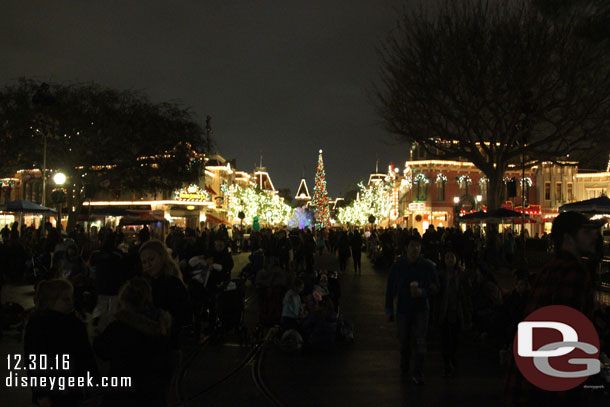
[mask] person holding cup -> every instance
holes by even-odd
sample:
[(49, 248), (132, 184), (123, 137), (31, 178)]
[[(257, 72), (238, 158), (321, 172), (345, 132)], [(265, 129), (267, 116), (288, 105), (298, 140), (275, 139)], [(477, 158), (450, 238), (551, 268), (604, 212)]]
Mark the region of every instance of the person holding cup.
[(438, 291), (438, 275), (435, 264), (421, 256), (421, 237), (414, 235), (408, 242), (406, 256), (401, 256), (391, 267), (387, 283), (386, 294), (385, 311), (390, 321), (396, 320), (400, 350), (400, 367), (403, 375), (409, 375), (411, 354), (414, 353), (415, 364), (412, 378), (414, 383), (420, 385), (424, 384), (424, 361), (426, 350), (426, 338), (430, 309), (429, 297)]

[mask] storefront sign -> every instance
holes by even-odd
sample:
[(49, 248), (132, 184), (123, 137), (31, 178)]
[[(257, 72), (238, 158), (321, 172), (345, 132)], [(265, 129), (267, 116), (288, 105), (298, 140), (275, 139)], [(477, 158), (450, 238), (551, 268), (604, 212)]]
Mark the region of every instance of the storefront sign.
[(189, 186), (176, 191), (175, 191), (174, 195), (176, 200), (184, 201), (188, 201), (195, 202), (193, 201), (201, 202), (208, 201), (210, 197), (208, 192), (202, 189), (198, 185), (191, 184)]
[(426, 204), (424, 203), (410, 203), (408, 207), (409, 209), (409, 211), (425, 211), (426, 209)]

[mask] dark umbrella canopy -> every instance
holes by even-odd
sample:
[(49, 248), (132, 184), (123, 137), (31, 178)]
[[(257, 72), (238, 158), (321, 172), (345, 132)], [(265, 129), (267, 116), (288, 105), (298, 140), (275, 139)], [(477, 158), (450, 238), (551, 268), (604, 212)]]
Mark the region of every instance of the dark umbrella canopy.
[[(499, 208), (487, 213), (488, 214), (488, 218), (500, 219), (504, 219), (521, 218), (523, 213), (504, 208)], [(529, 218), (529, 215), (525, 215), (526, 218)]]
[(460, 217), (460, 220), (468, 221), (471, 220), (485, 220), (488, 216), (487, 212), (479, 211), (477, 212), (471, 213)]
[(610, 213), (610, 199), (606, 196), (601, 196), (599, 197), (590, 199), (582, 201), (571, 203), (563, 205), (559, 208), (559, 212), (573, 211), (580, 212), (590, 213), (595, 214), (605, 214)]
[(5, 204), (5, 211), (9, 212), (36, 213), (55, 212), (55, 210), (26, 200), (17, 200), (15, 201), (10, 201)]

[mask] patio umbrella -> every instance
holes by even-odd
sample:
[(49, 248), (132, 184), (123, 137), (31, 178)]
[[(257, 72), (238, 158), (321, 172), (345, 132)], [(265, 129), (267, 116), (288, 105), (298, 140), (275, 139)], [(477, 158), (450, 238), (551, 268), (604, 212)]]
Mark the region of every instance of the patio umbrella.
[(478, 212), (471, 213), (460, 217), (460, 221), (470, 221), (472, 220), (476, 221), (483, 220), (487, 219), (488, 215), (488, 213), (482, 211), (478, 211)]
[[(498, 208), (488, 213), (488, 220), (495, 220), (514, 219), (522, 217), (522, 213), (508, 209), (504, 208)], [(525, 218), (528, 219), (530, 215), (525, 215)]]
[(582, 201), (571, 203), (563, 205), (559, 208), (559, 212), (573, 211), (586, 213), (597, 214), (610, 214), (610, 199), (606, 196), (601, 196), (599, 197), (590, 199)]
[(8, 212), (31, 213), (40, 213), (51, 212), (55, 214), (56, 210), (34, 203), (30, 201), (24, 200), (17, 200), (5, 203), (5, 210)]

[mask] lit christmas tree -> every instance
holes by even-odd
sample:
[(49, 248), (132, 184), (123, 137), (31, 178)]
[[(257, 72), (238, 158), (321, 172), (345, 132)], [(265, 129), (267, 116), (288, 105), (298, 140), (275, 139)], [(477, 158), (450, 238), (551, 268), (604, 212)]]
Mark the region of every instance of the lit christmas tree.
[(319, 152), (318, 164), (315, 179), (314, 193), (310, 203), (313, 208), (315, 213), (315, 225), (316, 229), (322, 229), (330, 226), (329, 201), (326, 184), (324, 166), (322, 154), (322, 149)]

